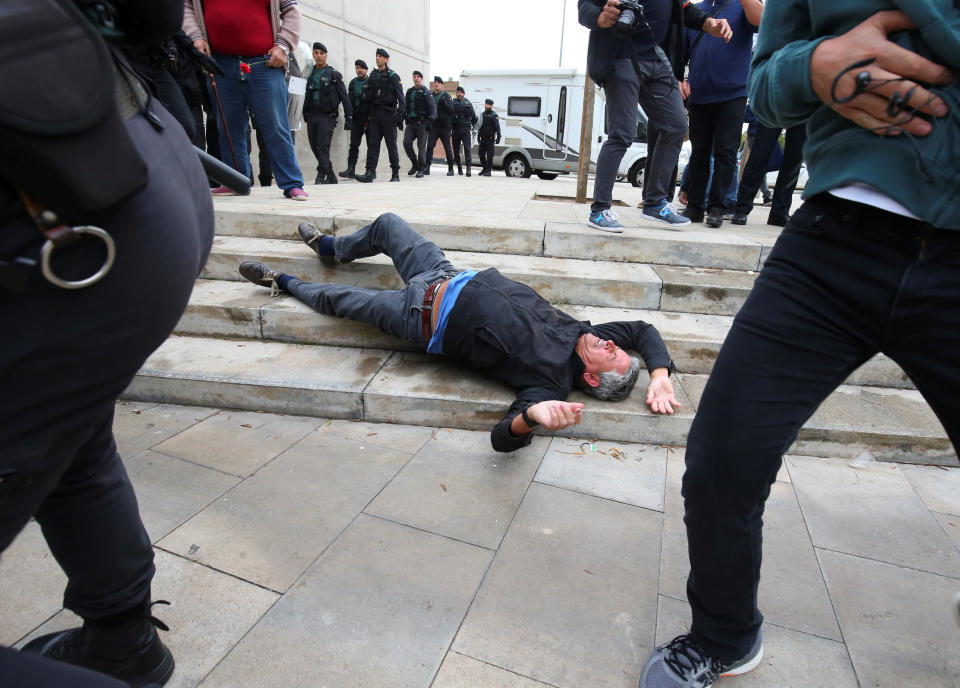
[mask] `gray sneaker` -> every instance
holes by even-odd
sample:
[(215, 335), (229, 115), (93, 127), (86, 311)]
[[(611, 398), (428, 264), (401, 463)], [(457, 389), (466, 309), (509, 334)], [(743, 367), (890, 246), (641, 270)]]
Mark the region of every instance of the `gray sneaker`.
[(664, 223), (675, 226), (680, 226), (690, 224), (690, 218), (677, 213), (674, 208), (670, 203), (664, 202), (662, 205), (648, 208), (645, 206), (642, 212), (644, 218)]
[(591, 213), (588, 222), (588, 226), (601, 230), (614, 233), (623, 233), (623, 227), (618, 221), (618, 217), (615, 211), (607, 209), (596, 213)]
[(647, 661), (638, 680), (638, 688), (709, 688), (719, 678), (743, 674), (753, 669), (760, 663), (763, 654), (762, 637), (759, 632), (753, 646), (744, 658), (728, 665), (706, 655), (694, 642), (689, 634), (679, 636), (665, 645), (658, 647)]

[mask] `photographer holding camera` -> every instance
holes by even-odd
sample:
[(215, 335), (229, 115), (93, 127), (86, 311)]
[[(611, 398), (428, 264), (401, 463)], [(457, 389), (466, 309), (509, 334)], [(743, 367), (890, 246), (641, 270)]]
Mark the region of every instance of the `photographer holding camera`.
[(658, 142), (649, 165), (649, 175), (644, 180), (643, 214), (645, 218), (673, 225), (689, 224), (688, 219), (676, 213), (666, 200), (687, 125), (682, 96), (678, 87), (685, 61), (684, 27), (699, 30), (727, 41), (733, 36), (727, 20), (712, 18), (688, 2), (681, 0), (648, 0), (642, 4), (629, 0), (578, 0), (579, 22), (591, 30), (588, 47), (587, 66), (589, 75), (606, 93), (609, 122), (609, 136), (598, 156), (594, 192), (588, 225), (604, 231), (622, 232), (622, 226), (611, 209), (613, 185), (621, 159), (633, 140), (637, 124), (637, 103), (641, 105), (648, 116), (650, 128), (658, 131)]

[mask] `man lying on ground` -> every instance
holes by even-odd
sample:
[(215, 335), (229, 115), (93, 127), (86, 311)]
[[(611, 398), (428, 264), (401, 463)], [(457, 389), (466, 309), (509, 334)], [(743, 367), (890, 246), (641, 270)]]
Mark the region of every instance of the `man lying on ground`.
[(637, 350), (651, 373), (646, 402), (654, 413), (672, 414), (678, 406), (669, 376), (674, 367), (662, 339), (654, 326), (641, 321), (622, 321), (596, 325), (577, 320), (554, 307), (527, 286), (508, 279), (492, 268), (480, 272), (456, 270), (436, 245), (422, 237), (403, 219), (389, 212), (351, 235), (331, 237), (306, 222), (299, 226), (300, 235), (325, 264), (332, 265), (382, 253), (390, 257), (406, 286), (402, 289), (384, 291), (337, 284), (309, 283), (278, 272), (259, 262), (243, 262), (238, 271), (254, 284), (286, 291), (320, 313), (350, 318), (423, 346), (427, 352), (460, 358), (518, 391), (516, 399), (490, 436), (496, 451), (513, 451), (529, 444), (536, 425), (556, 431), (579, 423), (583, 404), (565, 401), (575, 385), (597, 398), (616, 401), (627, 398), (638, 377), (641, 362), (623, 349)]

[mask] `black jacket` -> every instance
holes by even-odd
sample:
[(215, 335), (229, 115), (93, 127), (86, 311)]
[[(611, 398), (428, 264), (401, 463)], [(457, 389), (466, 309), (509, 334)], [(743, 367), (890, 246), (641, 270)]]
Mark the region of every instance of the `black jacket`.
[(622, 348), (639, 351), (649, 371), (661, 367), (674, 369), (665, 345), (656, 328), (642, 321), (625, 321), (593, 325), (587, 321), (579, 321), (557, 309), (527, 286), (504, 277), (493, 267), (477, 274), (463, 287), (449, 316), (443, 343), (444, 354), (466, 360), (474, 367), (516, 389), (517, 397), (503, 418), (492, 430), (491, 439), (494, 450), (508, 452), (530, 444), (533, 433), (517, 437), (508, 430), (513, 418), (530, 405), (545, 400), (565, 400), (584, 371), (583, 361), (574, 350), (579, 336), (589, 332), (613, 341)]
[[(588, 45), (587, 70), (590, 76), (598, 86), (602, 88), (611, 72), (620, 47), (620, 40), (630, 40), (629, 36), (621, 37), (613, 27), (602, 29), (597, 26), (597, 19), (607, 0), (579, 0), (578, 5), (579, 23), (591, 30)], [(678, 80), (682, 79), (686, 62), (684, 32), (684, 27), (701, 31), (704, 20), (709, 16), (691, 2), (684, 4), (684, 0), (670, 0), (673, 4), (667, 36), (662, 47), (668, 58)]]

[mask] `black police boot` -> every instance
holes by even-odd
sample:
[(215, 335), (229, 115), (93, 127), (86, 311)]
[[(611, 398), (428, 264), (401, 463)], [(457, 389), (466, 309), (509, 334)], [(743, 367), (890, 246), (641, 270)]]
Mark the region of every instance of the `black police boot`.
[(468, 163), (466, 167), (466, 177), (470, 177), (471, 175), (471, 165)]
[(415, 163), (410, 169), (407, 174), (409, 175), (407, 176), (412, 176), (418, 173), (419, 171), (419, 166)]
[(354, 178), (356, 175), (354, 166), (350, 166), (345, 170), (340, 172), (339, 175), (342, 178)]
[(392, 169), (392, 175), (389, 181), (392, 182), (399, 182), (400, 180), (399, 175), (399, 171), (398, 169), (394, 169), (393, 171)]
[(454, 174), (453, 165), (451, 164), (449, 165), (448, 166), (448, 171), (447, 176), (454, 176)]
[(457, 163), (457, 167), (458, 175), (462, 175), (463, 173), (463, 171), (461, 163)]
[(420, 169), (421, 176), (428, 176), (430, 173), (430, 167), (431, 163), (427, 163)]
[(417, 178), (423, 178), (425, 175), (424, 169), (422, 167), (421, 170), (420, 168), (415, 176)]
[(373, 181), (376, 177), (375, 171), (369, 168), (364, 174), (355, 176), (356, 181), (364, 183), (369, 183)]
[(332, 169), (331, 169), (326, 172), (324, 184), (337, 184), (338, 180)]
[(318, 172), (317, 176), (316, 176), (314, 184), (316, 185), (320, 185), (325, 183), (326, 173), (322, 172)]
[(149, 614), (150, 602), (146, 601), (127, 611), (98, 620), (85, 619), (83, 626), (41, 636), (27, 643), (21, 651), (97, 671), (126, 682), (133, 688), (140, 688), (149, 684), (166, 684), (173, 672), (175, 663), (172, 654), (160, 639), (157, 629), (169, 630), (167, 626)]

